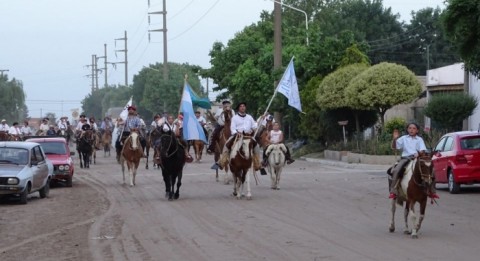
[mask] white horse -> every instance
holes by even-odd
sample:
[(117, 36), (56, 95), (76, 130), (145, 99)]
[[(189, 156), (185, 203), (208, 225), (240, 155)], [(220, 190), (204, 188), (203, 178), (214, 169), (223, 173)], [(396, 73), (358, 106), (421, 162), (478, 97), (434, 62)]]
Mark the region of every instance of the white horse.
[(287, 151), (287, 149), (284, 144), (272, 144), (267, 147), (266, 152), (267, 157), (268, 155), (268, 170), (270, 174), (271, 178), (271, 188), (277, 190), (281, 189), (279, 184), (282, 171), (286, 163), (286, 159), (285, 155)]

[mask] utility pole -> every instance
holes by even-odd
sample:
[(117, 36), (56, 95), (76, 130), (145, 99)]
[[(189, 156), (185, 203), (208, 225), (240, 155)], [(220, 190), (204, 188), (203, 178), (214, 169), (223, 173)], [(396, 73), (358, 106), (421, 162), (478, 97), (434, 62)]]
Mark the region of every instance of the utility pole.
[(4, 73), (4, 72), (8, 72), (10, 70), (6, 69), (0, 69), (1, 77), (3, 77)]
[(124, 60), (123, 62), (115, 62), (120, 64), (123, 63), (125, 66), (125, 86), (128, 86), (128, 58), (127, 51), (128, 53), (127, 44), (127, 39), (128, 41), (127, 35), (127, 31), (124, 31), (124, 38), (119, 38), (115, 39), (115, 46), (117, 40), (123, 40), (124, 42), (124, 49), (122, 50), (115, 50), (115, 53), (120, 52), (124, 52)]
[(91, 63), (92, 71), (92, 75), (91, 73), (92, 81), (92, 86), (91, 93), (93, 94), (95, 90), (95, 67), (96, 59), (96, 55), (92, 55), (92, 65)]
[[(167, 13), (166, 8), (166, 0), (163, 0), (163, 11), (150, 12), (147, 14), (159, 14), (163, 15), (163, 27), (162, 29), (158, 29), (148, 30), (149, 34), (149, 40), (150, 38), (150, 32), (163, 32), (163, 77), (164, 81), (168, 81), (168, 70), (167, 43), (167, 21), (166, 17)], [(150, 8), (150, 1), (148, 1), (148, 4)], [(149, 24), (150, 22), (150, 15), (149, 17)]]
[[(275, 0), (274, 5), (274, 69), (280, 69), (282, 65), (282, 28), (281, 24), (282, 16), (282, 6), (281, 8), (282, 3)], [(276, 88), (276, 86), (273, 87)]]
[[(98, 67), (98, 60), (100, 59), (104, 59), (104, 67), (99, 69), (97, 68), (97, 71), (102, 71), (104, 74), (104, 78), (105, 84), (104, 82), (104, 87), (106, 87), (108, 86), (107, 77), (107, 63), (108, 65), (107, 58), (107, 44), (104, 44), (104, 56), (100, 56), (96, 57), (96, 66)], [(98, 83), (98, 78), (97, 81), (97, 89), (99, 88)]]

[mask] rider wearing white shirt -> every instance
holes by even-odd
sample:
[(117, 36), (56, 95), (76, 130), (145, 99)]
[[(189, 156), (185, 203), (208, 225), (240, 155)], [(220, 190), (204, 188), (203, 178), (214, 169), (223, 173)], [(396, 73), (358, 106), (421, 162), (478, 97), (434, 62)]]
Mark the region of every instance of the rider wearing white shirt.
[(0, 126), (0, 131), (7, 132), (8, 132), (10, 128), (8, 124), (7, 124), (5, 119), (2, 119)]
[[(237, 114), (232, 117), (231, 125), (230, 127), (232, 135), (229, 139), (225, 144), (221, 158), (219, 163), (216, 164), (221, 168), (225, 167), (229, 160), (230, 151), (234, 141), (237, 134), (244, 134), (253, 135), (257, 127), (257, 123), (252, 116), (246, 113), (246, 103), (242, 102), (237, 105), (236, 111), (237, 110)], [(255, 156), (253, 159), (254, 170), (261, 170), (260, 157), (260, 152), (258, 144), (254, 148)], [(265, 173), (263, 169), (262, 174)]]
[(39, 131), (40, 133), (38, 134), (45, 136), (47, 132), (49, 129), (49, 123), (48, 125), (49, 120), (48, 118), (44, 118), (42, 121), (42, 122), (39, 127)]
[(14, 122), (12, 126), (10, 127), (8, 132), (9, 132), (10, 135), (20, 136), (21, 134), (21, 132), (18, 126), (18, 122)]
[(57, 125), (60, 131), (61, 130), (67, 130), (68, 125), (67, 124), (67, 117), (63, 116), (65, 117), (61, 117), (57, 122)]
[(25, 138), (25, 136), (30, 136), (32, 135), (32, 131), (30, 127), (28, 125), (28, 121), (25, 121), (24, 123), (24, 127), (23, 125), (20, 130), (22, 134)]
[[(216, 144), (219, 138), (221, 130), (223, 129), (225, 122), (225, 112), (230, 109), (231, 105), (230, 101), (226, 100), (222, 102), (222, 108), (218, 109), (214, 116), (215, 119), (217, 124), (216, 124), (212, 134), (211, 136), (210, 143), (207, 149), (207, 154), (211, 154), (214, 152)], [(232, 114), (236, 114), (235, 113), (232, 109)]]

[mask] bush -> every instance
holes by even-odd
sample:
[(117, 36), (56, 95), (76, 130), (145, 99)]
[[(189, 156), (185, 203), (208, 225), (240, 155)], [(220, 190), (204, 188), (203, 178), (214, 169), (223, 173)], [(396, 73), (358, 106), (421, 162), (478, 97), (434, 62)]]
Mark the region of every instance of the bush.
[(407, 123), (406, 122), (403, 118), (397, 117), (395, 117), (385, 123), (385, 132), (391, 135), (395, 129), (399, 130), (400, 132), (405, 129)]

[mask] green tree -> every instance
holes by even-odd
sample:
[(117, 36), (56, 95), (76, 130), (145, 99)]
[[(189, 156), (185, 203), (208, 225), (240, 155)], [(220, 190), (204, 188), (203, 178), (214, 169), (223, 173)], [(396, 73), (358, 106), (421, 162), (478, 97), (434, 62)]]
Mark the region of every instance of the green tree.
[(445, 13), (443, 22), (445, 29), (446, 35), (455, 46), (461, 57), (464, 61), (466, 69), (476, 76), (480, 76), (480, 4), (478, 0), (449, 0)]
[(459, 92), (457, 93), (445, 93), (433, 95), (432, 97), (424, 109), (425, 115), (429, 117), (442, 128), (448, 131), (456, 131), (462, 129), (462, 121), (472, 115), (478, 104), (478, 100), (474, 97), (464, 92)]
[(19, 121), (25, 119), (28, 111), (25, 102), (25, 95), (22, 82), (13, 78), (12, 80), (8, 80), (8, 75), (0, 76), (0, 112), (2, 113), (1, 117), (6, 119), (10, 124), (14, 121)]
[(404, 66), (390, 63), (381, 63), (371, 67), (367, 70), (357, 76), (351, 81), (346, 90), (346, 96), (349, 104), (357, 109), (367, 110), (372, 109), (377, 110), (381, 118), (382, 128), (384, 125), (384, 116), (387, 110), (396, 105), (400, 104), (409, 103), (419, 96), (422, 90), (421, 84), (414, 74)]

